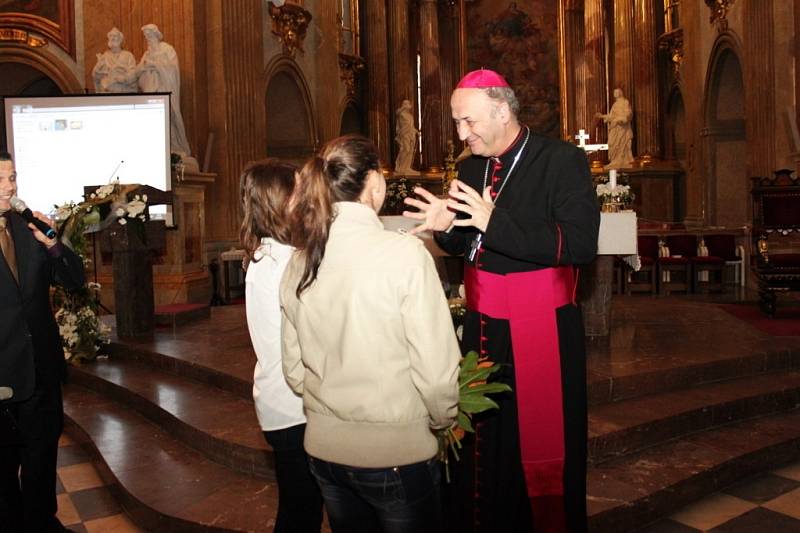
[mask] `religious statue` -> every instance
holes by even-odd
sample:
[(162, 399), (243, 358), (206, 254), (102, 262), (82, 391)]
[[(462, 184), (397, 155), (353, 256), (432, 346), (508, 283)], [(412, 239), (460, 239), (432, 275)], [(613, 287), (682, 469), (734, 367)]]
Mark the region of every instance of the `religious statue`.
[(163, 36), (156, 24), (147, 24), (141, 28), (146, 40), (147, 47), (137, 67), (139, 87), (142, 93), (157, 92), (170, 92), (170, 125), (171, 151), (180, 155), (184, 163), (191, 162), (190, 166), (197, 167), (197, 162), (190, 155), (190, 150), (180, 109), (180, 73), (177, 53), (171, 45), (163, 41)]
[(398, 143), (399, 149), (395, 164), (395, 174), (416, 175), (420, 173), (412, 169), (412, 163), (416, 146), (416, 142), (419, 132), (414, 125), (413, 107), (410, 101), (405, 98), (396, 113), (396, 135), (395, 139)]
[(96, 93), (124, 93), (137, 91), (137, 79), (136, 62), (132, 53), (121, 48), (124, 41), (124, 34), (114, 26), (107, 34), (108, 42), (108, 50), (97, 54), (97, 62), (92, 71), (92, 76)]
[(633, 114), (631, 106), (620, 88), (616, 88), (613, 93), (615, 100), (608, 114), (597, 113), (596, 116), (608, 124), (608, 149), (609, 163), (604, 169), (617, 169), (630, 167), (633, 160), (632, 149), (633, 136), (631, 122)]

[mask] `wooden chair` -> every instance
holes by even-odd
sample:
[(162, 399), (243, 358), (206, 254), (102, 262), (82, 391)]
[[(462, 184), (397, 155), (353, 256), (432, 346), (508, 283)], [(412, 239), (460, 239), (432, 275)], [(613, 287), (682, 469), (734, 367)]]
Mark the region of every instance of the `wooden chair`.
[(657, 264), (659, 253), (659, 241), (657, 236), (643, 236), (641, 235), (637, 237), (637, 244), (638, 254), (640, 258), (641, 266), (639, 271), (629, 271), (625, 285), (625, 291), (628, 296), (635, 292), (648, 292), (653, 295), (657, 294), (657, 281), (658, 277)]
[(658, 258), (658, 264), (660, 280), (660, 294), (668, 295), (672, 292), (681, 291), (688, 293), (692, 290), (693, 283), (692, 272), (692, 259), (697, 256), (697, 237), (693, 235), (671, 235), (666, 237), (665, 243), (670, 255)]
[(791, 177), (791, 171), (777, 171), (775, 178), (752, 178), (753, 186), (751, 192), (753, 204), (753, 231), (754, 247), (751, 266), (757, 280), (760, 299), (760, 310), (770, 317), (774, 317), (776, 310), (777, 294), (792, 291), (800, 291), (800, 222), (800, 180)]
[[(694, 292), (699, 292), (715, 290), (722, 291), (724, 286), (723, 281), (723, 271), (726, 261), (721, 254), (729, 252), (722, 249), (725, 240), (720, 238), (728, 237), (728, 235), (719, 235), (715, 236), (702, 237), (697, 249), (696, 256), (691, 259), (693, 274)], [(735, 239), (733, 235), (729, 235), (733, 240), (734, 248), (729, 251), (732, 256), (735, 252)]]
[(723, 258), (725, 267), (733, 267), (734, 271), (734, 283), (741, 286), (745, 286), (746, 279), (745, 275), (744, 246), (736, 244), (736, 237), (731, 234), (710, 234), (703, 236), (703, 241), (708, 251), (708, 255)]

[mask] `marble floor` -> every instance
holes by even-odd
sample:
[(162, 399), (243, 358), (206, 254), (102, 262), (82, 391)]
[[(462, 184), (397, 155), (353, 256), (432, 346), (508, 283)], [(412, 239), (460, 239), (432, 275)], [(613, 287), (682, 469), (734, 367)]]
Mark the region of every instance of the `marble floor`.
[(134, 525), (111, 494), (92, 463), (90, 457), (65, 433), (59, 442), (57, 477), (57, 498), (58, 508), (57, 517), (68, 530), (78, 533), (137, 533), (143, 531)]
[(669, 517), (644, 529), (639, 533), (691, 533), (700, 532), (723, 533), (800, 533), (800, 461), (743, 481), (680, 510)]
[[(734, 287), (723, 294), (658, 297), (643, 296), (615, 296), (613, 303), (613, 325), (610, 337), (590, 341), (588, 353), (588, 386), (595, 437), (617, 429), (631, 420), (599, 419), (603, 406), (618, 400), (640, 396), (644, 391), (672, 398), (666, 411), (677, 409), (691, 399), (672, 392), (666, 385), (693, 381), (698, 372), (712, 380), (717, 370), (738, 375), (739, 366), (745, 370), (757, 362), (782, 363), (787, 356), (795, 357), (800, 349), (800, 329), (796, 337), (772, 337), (735, 318), (715, 304), (755, 302), (755, 294)], [(211, 309), (212, 318), (176, 328), (159, 329), (152, 337), (126, 341), (115, 348), (138, 353), (137, 365), (148, 359), (153, 366), (165, 365), (164, 358), (184, 376), (196, 379), (211, 376), (215, 385), (243, 399), (250, 395), (254, 357), (244, 322), (243, 305), (232, 305)], [(800, 530), (800, 462), (787, 467), (773, 470), (695, 502), (674, 514), (664, 513), (656, 516), (669, 516), (643, 530), (648, 533), (708, 531), (756, 531), (760, 533)], [(92, 478), (88, 458), (72, 443), (66, 442), (59, 457), (60, 496), (60, 516), (64, 524), (75, 531), (137, 531), (103, 487), (96, 472)], [(169, 384), (167, 378), (138, 377), (130, 373), (126, 378), (142, 395), (155, 386), (162, 407), (180, 417), (185, 414), (164, 403), (168, 385), (184, 395), (193, 412), (197, 410), (194, 388)], [(187, 419), (208, 434), (218, 436), (215, 428)], [(132, 364), (120, 352), (110, 358), (118, 364)], [(95, 527), (97, 520), (115, 520), (119, 524)], [(72, 474), (88, 481), (76, 483), (65, 479)], [(218, 411), (208, 408), (209, 418), (218, 420)], [(615, 533), (621, 529), (602, 528), (602, 532)], [(732, 395), (731, 391), (716, 391), (712, 394)], [(227, 416), (226, 421), (234, 425), (240, 422)], [(800, 305), (800, 300), (787, 303)], [(800, 461), (800, 454), (791, 460)]]

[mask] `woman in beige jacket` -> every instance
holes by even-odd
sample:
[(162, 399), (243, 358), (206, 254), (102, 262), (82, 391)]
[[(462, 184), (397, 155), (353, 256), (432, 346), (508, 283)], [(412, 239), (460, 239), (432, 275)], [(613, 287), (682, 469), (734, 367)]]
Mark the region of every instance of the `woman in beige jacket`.
[(320, 484), (333, 531), (437, 531), (441, 529), (439, 485), (441, 468), (435, 458), (438, 443), (432, 430), (451, 426), (457, 413), (459, 351), (447, 304), (431, 255), (416, 237), (385, 231), (377, 215), (387, 190), (374, 146), (363, 137), (351, 136), (334, 139), (303, 170), (299, 181), (306, 195), (294, 211), (306, 220), (297, 223), (306, 233), (306, 246), (290, 260), (280, 288), (283, 311), (283, 368), (289, 385), (302, 396), (307, 419), (305, 447), (310, 457), (311, 470)]

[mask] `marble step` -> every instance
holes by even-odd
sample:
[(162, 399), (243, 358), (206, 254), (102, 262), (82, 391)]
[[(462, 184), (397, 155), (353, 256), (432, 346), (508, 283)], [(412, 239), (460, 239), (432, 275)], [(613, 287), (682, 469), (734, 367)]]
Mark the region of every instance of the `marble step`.
[(619, 533), (631, 532), (748, 476), (781, 466), (800, 457), (800, 407), (791, 411), (742, 421), (672, 440), (650, 448), (591, 466), (588, 472), (587, 499), (590, 531), (601, 533), (612, 531)]
[(588, 404), (593, 406), (728, 380), (766, 374), (800, 368), (800, 348), (795, 338), (772, 338), (769, 342), (745, 340), (734, 349), (730, 347), (721, 348), (708, 345), (706, 340), (698, 340), (701, 349), (694, 356), (685, 354), (673, 358), (648, 358), (645, 350), (639, 360), (622, 356), (617, 360), (604, 360), (607, 354), (596, 348), (590, 348), (589, 368), (587, 379)]
[(138, 412), (182, 443), (195, 449), (214, 461), (243, 473), (274, 479), (274, 455), (264, 439), (257, 420), (252, 399), (246, 400), (222, 389), (150, 366), (138, 361), (114, 357), (70, 368), (70, 382), (92, 390)]
[(189, 342), (181, 339), (160, 339), (155, 342), (149, 342), (126, 339), (125, 342), (111, 342), (107, 347), (107, 352), (112, 359), (137, 361), (145, 365), (190, 378), (211, 385), (234, 394), (243, 399), (252, 399), (253, 369), (257, 359), (247, 336), (245, 346), (213, 347), (207, 344), (209, 351), (202, 351), (202, 340)]
[(269, 531), (277, 506), (277, 488), (274, 481), (240, 473), (214, 462), (182, 442), (135, 411), (106, 397), (75, 384), (64, 386), (64, 406), (66, 418), (66, 431), (91, 454), (105, 482), (110, 485), (114, 496), (138, 525), (147, 531)]
[(738, 379), (709, 384), (589, 407), (589, 463), (596, 463), (629, 453), (673, 439), (729, 423), (767, 414), (794, 409), (800, 405), (800, 369), (785, 372), (743, 377)]

